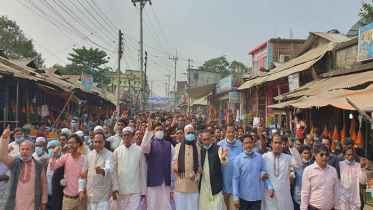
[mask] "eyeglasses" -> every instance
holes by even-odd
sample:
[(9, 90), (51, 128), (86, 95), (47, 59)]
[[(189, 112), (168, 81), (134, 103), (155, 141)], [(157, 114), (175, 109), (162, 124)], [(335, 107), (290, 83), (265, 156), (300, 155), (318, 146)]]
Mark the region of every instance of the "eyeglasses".
[(323, 156), (328, 157), (329, 157), (329, 154), (327, 153), (319, 153), (320, 157), (325, 157)]

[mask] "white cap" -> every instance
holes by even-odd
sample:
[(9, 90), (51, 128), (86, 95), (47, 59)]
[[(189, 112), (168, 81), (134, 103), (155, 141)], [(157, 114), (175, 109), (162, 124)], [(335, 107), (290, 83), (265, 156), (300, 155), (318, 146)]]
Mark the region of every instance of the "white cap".
[(272, 133), (275, 133), (273, 132), (277, 133), (278, 132), (277, 129), (272, 129)]
[(104, 130), (102, 126), (97, 126), (94, 128), (94, 132), (97, 132), (95, 131), (102, 129), (100, 130)]
[(78, 131), (74, 133), (76, 134), (80, 137), (84, 136), (84, 133), (82, 131)]
[(46, 143), (46, 139), (43, 137), (38, 137), (37, 136), (36, 141), (44, 141), (42, 142)]
[(132, 133), (133, 133), (133, 132), (132, 128), (128, 127), (125, 127), (122, 132), (124, 133), (124, 132), (128, 131)]
[(64, 128), (61, 130), (61, 134), (65, 134), (70, 135), (71, 133), (71, 132), (68, 128)]
[(194, 130), (194, 127), (190, 124), (189, 124), (184, 127), (184, 131), (186, 131), (187, 128), (193, 128)]

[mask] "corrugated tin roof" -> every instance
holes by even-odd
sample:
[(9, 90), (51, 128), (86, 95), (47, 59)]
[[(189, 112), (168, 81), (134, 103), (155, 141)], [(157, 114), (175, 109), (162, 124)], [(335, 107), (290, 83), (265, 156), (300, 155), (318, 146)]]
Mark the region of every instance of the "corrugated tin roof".
[(186, 90), (187, 94), (191, 97), (195, 99), (199, 99), (207, 95), (216, 88), (216, 83), (212, 83), (214, 84), (211, 84), (195, 88), (189, 89)]
[(191, 105), (191, 106), (196, 105), (203, 105), (207, 106), (207, 99), (208, 98), (204, 97), (202, 98), (201, 98), (197, 100), (194, 101)]
[(324, 38), (327, 39), (332, 42), (339, 43), (347, 41), (349, 41), (351, 38), (346, 35), (337, 33), (318, 32), (310, 32), (310, 34), (314, 34), (316, 35)]
[(278, 96), (273, 99), (280, 100), (298, 97), (301, 96), (312, 96), (319, 95), (323, 93), (327, 94), (331, 94), (330, 91), (355, 87), (369, 82), (373, 82), (373, 71), (364, 72), (339, 76), (335, 77), (328, 78), (324, 78), (319, 80), (310, 82), (293, 92), (288, 93)]
[(273, 81), (280, 78), (290, 75), (294, 73), (306, 70), (319, 60), (324, 56), (326, 52), (332, 50), (335, 45), (334, 43), (329, 43), (329, 44), (321, 46), (317, 48), (311, 50), (306, 53), (287, 62), (275, 68), (269, 72), (260, 76), (247, 81), (237, 89), (239, 90), (246, 89), (251, 87), (255, 85), (258, 85), (266, 81)]

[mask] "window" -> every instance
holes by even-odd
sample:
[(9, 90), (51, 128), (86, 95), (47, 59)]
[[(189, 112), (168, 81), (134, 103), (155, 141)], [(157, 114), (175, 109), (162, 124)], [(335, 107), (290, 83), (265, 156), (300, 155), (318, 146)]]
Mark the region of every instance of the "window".
[(255, 76), (259, 75), (260, 64), (260, 60), (256, 60), (258, 61), (254, 62), (253, 71), (253, 76)]
[(264, 58), (263, 56), (263, 68), (268, 69), (269, 68), (268, 63), (268, 59), (266, 55)]
[(134, 82), (135, 86), (137, 82), (135, 80)]
[(194, 79), (197, 80), (198, 80), (198, 73), (194, 73)]
[(120, 81), (120, 84), (122, 84), (122, 81)]

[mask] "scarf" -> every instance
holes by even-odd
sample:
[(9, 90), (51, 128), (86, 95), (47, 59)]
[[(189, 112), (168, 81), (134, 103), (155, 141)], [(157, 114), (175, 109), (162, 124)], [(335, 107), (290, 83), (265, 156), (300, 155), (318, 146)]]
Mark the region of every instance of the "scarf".
[(194, 146), (193, 147), (193, 169), (194, 173), (197, 173), (198, 167), (198, 154), (196, 145), (194, 141), (189, 142), (184, 139), (181, 143), (178, 158), (178, 172), (177, 172), (180, 177), (180, 178), (184, 178), (185, 174), (185, 144)]

